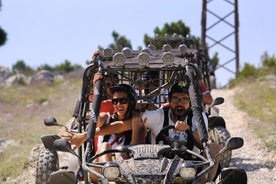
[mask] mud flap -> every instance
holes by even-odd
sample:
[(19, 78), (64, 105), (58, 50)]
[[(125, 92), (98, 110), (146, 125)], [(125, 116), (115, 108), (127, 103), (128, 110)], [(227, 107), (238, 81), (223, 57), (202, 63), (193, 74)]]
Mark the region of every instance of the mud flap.
[(221, 173), (219, 177), (220, 181), (218, 182), (221, 184), (247, 184), (247, 175), (245, 171), (245, 170), (234, 167), (228, 167), (230, 168), (226, 168), (222, 169)]
[(76, 183), (76, 179), (75, 175), (73, 171), (64, 170), (60, 170), (52, 173), (51, 174), (49, 178), (49, 183), (54, 184), (74, 184)]
[(213, 117), (209, 117), (208, 120), (208, 127), (209, 129), (213, 129), (215, 127), (222, 127), (226, 128), (226, 124), (224, 119), (222, 117), (218, 116), (211, 116)]
[(41, 139), (43, 144), (45, 148), (55, 150), (54, 143), (55, 140), (60, 139), (60, 136), (56, 135), (44, 135), (46, 136), (42, 136)]

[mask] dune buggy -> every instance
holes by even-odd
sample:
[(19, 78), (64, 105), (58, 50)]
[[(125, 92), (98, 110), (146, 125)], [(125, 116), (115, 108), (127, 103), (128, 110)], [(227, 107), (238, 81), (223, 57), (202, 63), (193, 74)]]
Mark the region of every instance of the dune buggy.
[[(205, 56), (196, 50), (185, 45), (185, 39), (181, 38), (176, 40), (178, 44), (177, 48), (173, 48), (169, 43), (175, 42), (175, 38), (164, 44), (161, 50), (155, 49), (154, 45), (149, 45), (146, 49), (140, 50), (132, 50), (126, 47), (121, 51), (115, 52), (109, 48), (99, 51), (85, 70), (83, 76), (83, 82), (80, 96), (73, 114), (74, 120), (71, 127), (77, 127), (76, 131), (80, 132), (88, 131), (86, 143), (75, 152), (71, 148), (70, 144), (65, 140), (61, 139), (56, 135), (51, 135), (43, 136), (42, 139), (45, 148), (40, 155), (37, 168), (36, 179), (36, 183), (78, 183), (82, 182), (89, 183), (88, 173), (93, 174), (99, 177), (99, 183), (107, 183), (111, 181), (127, 183), (200, 183), (202, 177), (208, 176), (215, 163), (211, 157), (208, 145), (208, 141), (215, 141), (224, 146), (217, 156), (221, 156), (223, 161), (225, 156), (228, 161), (221, 163), (223, 169), (218, 171), (218, 182), (223, 183), (246, 183), (246, 173), (242, 170), (238, 168), (228, 168), (231, 157), (231, 150), (239, 148), (243, 145), (243, 139), (237, 137), (231, 138), (225, 126), (225, 122), (214, 116), (209, 118), (212, 120), (209, 127), (205, 127), (202, 116), (203, 112), (200, 81), (203, 81), (209, 89), (209, 82), (207, 62)], [(112, 73), (119, 77), (119, 83), (127, 83), (133, 86), (136, 90), (138, 94), (138, 103), (137, 110), (142, 112), (159, 108), (167, 101), (168, 90), (175, 81), (183, 79), (185, 76), (189, 78), (191, 82), (189, 89), (189, 93), (191, 101), (191, 108), (196, 119), (200, 138), (204, 146), (204, 150), (202, 150), (206, 156), (190, 150), (181, 143), (174, 140), (170, 140), (171, 145), (155, 144), (149, 144), (129, 146), (118, 149), (108, 150), (99, 154), (94, 154), (94, 141), (97, 117), (99, 113), (101, 101), (106, 98), (105, 79), (98, 80), (94, 87), (91, 82), (95, 72), (107, 72)], [(76, 171), (73, 171), (68, 168), (59, 168), (59, 161), (57, 151), (64, 151), (69, 152), (78, 159), (78, 166)], [(92, 161), (106, 153), (123, 152), (128, 154), (131, 159), (117, 159), (111, 162), (101, 163), (95, 163)], [(46, 118), (44, 122), (47, 125), (60, 126), (54, 118)], [(209, 109), (216, 105), (223, 103), (223, 98), (217, 98)], [(92, 89), (94, 90), (94, 96), (91, 108), (90, 106), (89, 95)], [(102, 173), (98, 173), (91, 169), (92, 167), (101, 168)], [(184, 156), (186, 154), (192, 155), (193, 159), (188, 159)], [(88, 111), (91, 115), (90, 120), (86, 119)], [(207, 179), (208, 183), (216, 182)], [(212, 136), (208, 133), (207, 129), (211, 132)], [(174, 127), (163, 127), (169, 129)], [(206, 113), (210, 115), (209, 110)]]

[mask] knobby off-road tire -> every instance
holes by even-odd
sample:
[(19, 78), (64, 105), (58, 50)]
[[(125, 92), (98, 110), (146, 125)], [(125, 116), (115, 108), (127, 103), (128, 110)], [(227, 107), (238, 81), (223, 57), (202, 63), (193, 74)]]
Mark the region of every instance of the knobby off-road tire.
[[(223, 147), (228, 139), (230, 138), (230, 134), (228, 130), (226, 128), (222, 127), (214, 127), (213, 129), (209, 130), (208, 135), (209, 133), (209, 139), (213, 142), (215, 142)], [(232, 152), (233, 151), (229, 150), (227, 151), (221, 155), (220, 166), (221, 164), (221, 169), (229, 166), (231, 161)]]
[(36, 184), (47, 184), (47, 180), (48, 180), (51, 173), (58, 170), (59, 166), (59, 163), (58, 156), (57, 152), (53, 150), (45, 149), (40, 152), (39, 159), (37, 163), (36, 178)]

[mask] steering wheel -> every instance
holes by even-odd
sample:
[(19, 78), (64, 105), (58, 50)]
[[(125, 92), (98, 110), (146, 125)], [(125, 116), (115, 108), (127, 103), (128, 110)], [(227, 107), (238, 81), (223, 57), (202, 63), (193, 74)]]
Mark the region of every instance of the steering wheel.
[(177, 149), (181, 147), (182, 146), (184, 146), (189, 149), (192, 150), (194, 146), (194, 138), (191, 130), (189, 129), (188, 129), (185, 131), (187, 134), (188, 135), (187, 140), (181, 140), (175, 139), (171, 137), (168, 136), (168, 132), (171, 128), (172, 129), (176, 127), (173, 125), (170, 125), (163, 127), (159, 133), (156, 138), (156, 143), (159, 143), (161, 141), (165, 142), (163, 143), (169, 145), (174, 149)]

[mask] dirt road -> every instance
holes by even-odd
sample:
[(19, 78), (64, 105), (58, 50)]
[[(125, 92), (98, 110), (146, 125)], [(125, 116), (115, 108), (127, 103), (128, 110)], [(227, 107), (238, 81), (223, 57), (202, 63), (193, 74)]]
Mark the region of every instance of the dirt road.
[(272, 184), (276, 183), (276, 153), (269, 151), (253, 132), (249, 130), (248, 123), (251, 121), (256, 121), (256, 123), (261, 123), (246, 116), (246, 114), (236, 109), (233, 104), (233, 97), (236, 91), (234, 90), (213, 90), (211, 94), (215, 97), (224, 97), (225, 103), (217, 107), (220, 109), (220, 115), (226, 120), (227, 128), (230, 132), (231, 136), (238, 136), (244, 138), (244, 146), (240, 149), (232, 151), (232, 160), (230, 166), (236, 166), (245, 169), (247, 173), (248, 179), (248, 184), (264, 183), (268, 184)]

